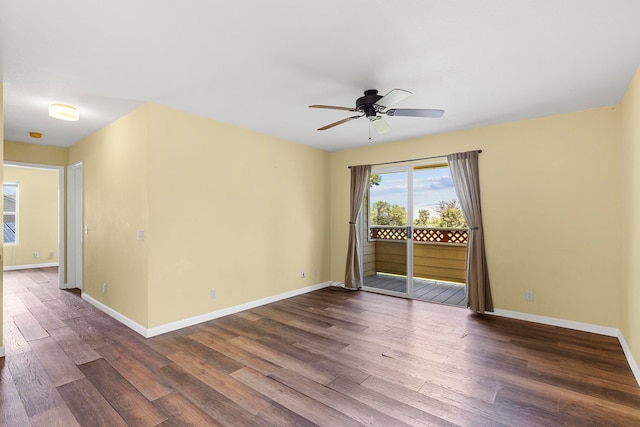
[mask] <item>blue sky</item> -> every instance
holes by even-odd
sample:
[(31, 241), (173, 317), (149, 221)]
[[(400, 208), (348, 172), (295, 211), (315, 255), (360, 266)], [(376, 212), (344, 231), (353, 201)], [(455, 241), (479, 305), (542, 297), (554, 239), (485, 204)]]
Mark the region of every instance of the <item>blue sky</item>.
[[(414, 219), (420, 209), (429, 209), (433, 217), (435, 213), (435, 208), (440, 200), (446, 200), (457, 199), (448, 167), (442, 167), (438, 168), (420, 169), (413, 171), (414, 179), (413, 189), (414, 191)], [(380, 185), (371, 187), (370, 191), (371, 203), (381, 200), (407, 208), (407, 172), (398, 172), (381, 174), (382, 180)]]

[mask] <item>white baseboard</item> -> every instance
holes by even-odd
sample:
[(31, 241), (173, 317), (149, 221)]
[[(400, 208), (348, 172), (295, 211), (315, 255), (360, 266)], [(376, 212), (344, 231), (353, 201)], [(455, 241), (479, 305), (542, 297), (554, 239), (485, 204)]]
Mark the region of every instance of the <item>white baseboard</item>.
[(218, 318), (278, 301), (328, 287), (331, 282), (326, 282), (283, 293), (246, 303), (208, 313), (163, 325), (151, 328), (147, 330), (147, 337), (152, 337), (183, 328)]
[(5, 357), (5, 348), (4, 346), (0, 346), (0, 357)]
[(116, 311), (85, 293), (82, 293), (82, 299), (86, 301), (99, 309), (110, 316), (122, 323), (136, 332), (146, 337), (149, 337), (146, 335), (147, 329), (143, 326), (129, 318)]
[(325, 282), (319, 284), (283, 293), (269, 297), (223, 309), (151, 328), (146, 328), (141, 325), (84, 293), (82, 294), (82, 298), (99, 309), (143, 336), (149, 338), (173, 331), (246, 310), (300, 295), (324, 288), (330, 286), (332, 282)]
[(640, 387), (640, 370), (627, 344), (621, 331), (617, 328), (613, 328), (590, 324), (542, 316), (499, 309), (495, 309), (493, 313), (487, 312), (487, 314), (492, 314), (497, 316), (521, 320), (553, 326), (561, 327), (576, 330), (614, 337), (618, 338), (629, 365), (638, 384)]
[(584, 323), (536, 315), (499, 309), (495, 309), (493, 313), (487, 312), (487, 314), (492, 314), (498, 316), (521, 320), (553, 326), (593, 333), (607, 336), (618, 337), (619, 333), (619, 329)]
[(56, 262), (55, 262), (50, 263), (30, 264), (25, 265), (21, 265), (3, 266), (3, 271), (11, 271), (16, 270), (33, 269), (51, 267), (58, 267), (60, 263)]
[(640, 385), (640, 369), (634, 359), (630, 349), (627, 344), (622, 333), (620, 331), (618, 338), (631, 369), (639, 385)]

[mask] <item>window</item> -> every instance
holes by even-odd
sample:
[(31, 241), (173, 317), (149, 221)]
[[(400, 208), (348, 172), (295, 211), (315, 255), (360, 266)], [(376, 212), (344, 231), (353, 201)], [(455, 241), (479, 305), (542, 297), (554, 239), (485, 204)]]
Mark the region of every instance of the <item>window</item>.
[(3, 183), (4, 208), (3, 217), (3, 238), (4, 244), (15, 244), (17, 241), (17, 218), (18, 196), (18, 183)]

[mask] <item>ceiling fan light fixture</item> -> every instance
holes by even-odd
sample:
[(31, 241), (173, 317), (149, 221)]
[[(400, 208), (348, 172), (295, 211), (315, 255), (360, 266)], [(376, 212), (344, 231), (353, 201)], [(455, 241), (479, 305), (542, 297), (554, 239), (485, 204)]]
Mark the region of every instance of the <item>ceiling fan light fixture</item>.
[(371, 120), (371, 124), (378, 134), (384, 134), (390, 132), (391, 130), (390, 126), (388, 124), (382, 117), (378, 116), (375, 120)]
[(79, 112), (77, 108), (69, 105), (63, 104), (51, 104), (49, 107), (49, 113), (50, 117), (66, 121), (79, 121)]

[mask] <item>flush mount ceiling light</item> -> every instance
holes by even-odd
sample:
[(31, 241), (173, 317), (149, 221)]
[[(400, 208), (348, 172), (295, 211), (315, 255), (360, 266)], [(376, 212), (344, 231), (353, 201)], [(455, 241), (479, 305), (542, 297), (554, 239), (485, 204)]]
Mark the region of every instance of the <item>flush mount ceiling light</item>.
[(42, 137), (42, 133), (38, 132), (29, 132), (29, 136), (32, 138), (36, 139), (40, 139)]
[(49, 115), (54, 118), (67, 121), (79, 121), (79, 113), (78, 109), (72, 106), (63, 104), (53, 104), (49, 106)]

